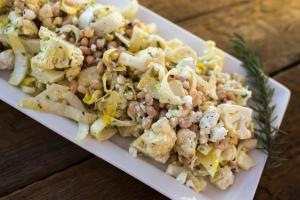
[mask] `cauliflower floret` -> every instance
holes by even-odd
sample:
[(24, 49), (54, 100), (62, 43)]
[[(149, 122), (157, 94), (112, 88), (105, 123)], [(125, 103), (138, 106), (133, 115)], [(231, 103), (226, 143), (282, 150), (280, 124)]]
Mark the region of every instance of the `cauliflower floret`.
[(215, 175), (216, 176), (210, 177), (210, 181), (214, 184), (220, 189), (222, 190), (226, 190), (229, 186), (233, 184), (235, 178), (231, 170), (228, 166), (226, 166), (224, 167), (219, 169)]
[(224, 104), (222, 104), (218, 106), (218, 107), (220, 111), (220, 118), (223, 122), (227, 130), (228, 129), (233, 135), (237, 135), (239, 139), (247, 139), (251, 137), (251, 130), (250, 130), (252, 118), (252, 109), (249, 108), (236, 105)]
[(59, 37), (54, 33), (50, 31), (45, 27), (41, 27), (39, 34), (41, 39), (41, 51), (39, 54), (32, 58), (31, 62), (32, 66), (34, 66), (45, 69), (49, 70), (62, 69), (66, 69), (66, 78), (70, 81), (76, 77), (80, 72), (81, 67), (84, 58), (80, 49)]
[(183, 156), (187, 158), (191, 158), (195, 155), (196, 149), (197, 144), (196, 133), (188, 129), (179, 129), (177, 133), (177, 139), (175, 148), (179, 155)]
[(35, 23), (32, 21), (28, 19), (23, 18), (22, 16), (13, 11), (9, 13), (8, 17), (10, 21), (10, 23), (16, 27), (20, 30), (20, 34), (26, 35), (29, 36), (33, 36), (37, 34), (38, 33), (38, 29)]
[(9, 49), (8, 50), (2, 51), (0, 54), (0, 70), (12, 70), (14, 66), (15, 58), (13, 51), (14, 50)]
[(237, 160), (237, 164), (240, 168), (244, 170), (248, 170), (253, 167), (257, 164), (257, 162), (254, 158), (247, 154), (247, 151), (251, 150), (255, 148), (256, 148), (257, 144), (257, 139), (246, 139), (248, 140), (243, 140), (238, 146)]
[(204, 51), (204, 55), (203, 56), (199, 58), (199, 61), (205, 65), (209, 70), (214, 70), (212, 71), (220, 72), (223, 70), (224, 62), (224, 53), (216, 47), (215, 42), (211, 41), (207, 41), (206, 44), (206, 48), (208, 48)]
[(232, 161), (236, 158), (237, 154), (237, 150), (235, 145), (229, 145), (221, 154), (221, 160), (224, 161)]
[(152, 125), (150, 130), (147, 130), (130, 145), (134, 148), (135, 148), (140, 152), (160, 162), (165, 163), (169, 157), (170, 152), (174, 146), (177, 138), (176, 139), (176, 134), (174, 131), (171, 127), (167, 118), (163, 117), (155, 123), (153, 124)]
[(244, 170), (248, 170), (253, 167), (257, 164), (257, 162), (254, 158), (250, 156), (243, 150), (241, 150), (238, 154), (237, 159), (237, 163), (240, 168)]

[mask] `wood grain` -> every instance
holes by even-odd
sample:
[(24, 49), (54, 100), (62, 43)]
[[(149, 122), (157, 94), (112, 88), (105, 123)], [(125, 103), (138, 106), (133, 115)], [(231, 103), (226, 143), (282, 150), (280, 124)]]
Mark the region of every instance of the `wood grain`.
[(249, 2), (248, 0), (225, 0), (227, 1), (221, 0), (163, 0), (165, 1), (157, 0), (139, 0), (140, 4), (141, 4), (159, 14), (165, 17), (174, 22), (184, 21), (184, 20), (192, 18), (198, 16), (217, 11), (220, 9), (227, 9), (234, 6)]
[(140, 182), (102, 160), (94, 158), (79, 165), (68, 169), (62, 172), (56, 174), (44, 180), (39, 181), (23, 189), (13, 193), (5, 197), (1, 198), (1, 200), (55, 200), (59, 199), (70, 200), (81, 200), (85, 199), (90, 200), (97, 200), (101, 199), (110, 200), (120, 199), (141, 200), (162, 200), (167, 198)]
[(287, 86), (291, 90), (292, 94), (289, 106), (282, 125), (282, 129), (287, 131), (291, 134), (284, 136), (288, 141), (285, 154), (288, 159), (281, 167), (273, 169), (265, 169), (256, 194), (256, 199), (259, 200), (275, 199), (290, 200), (295, 200), (299, 199), (300, 193), (300, 145), (299, 129), (300, 113), (300, 86), (300, 64), (298, 66), (282, 73), (276, 76), (275, 75), (275, 79)]
[(90, 154), (62, 138), (55, 133), (49, 130), (28, 117), (22, 114), (1, 101), (0, 102), (0, 151), (0, 196), (7, 194), (52, 174), (78, 162), (85, 159), (89, 158)]
[(273, 72), (291, 64), (299, 60), (300, 56), (300, 39), (299, 35), (300, 29), (300, 4), (299, 0), (271, 0), (267, 1), (257, 0), (253, 0), (251, 3), (243, 4), (225, 9), (221, 9), (218, 11), (184, 21), (179, 23), (180, 25), (206, 40), (210, 39), (216, 41), (217, 45), (226, 51), (231, 52), (230, 43), (230, 39), (235, 31), (236, 32), (242, 35), (248, 41), (257, 48), (259, 52), (267, 73)]

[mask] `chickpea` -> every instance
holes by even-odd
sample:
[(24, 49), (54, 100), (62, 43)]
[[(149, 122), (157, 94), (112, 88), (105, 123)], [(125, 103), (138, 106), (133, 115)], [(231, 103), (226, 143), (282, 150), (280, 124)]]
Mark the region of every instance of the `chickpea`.
[(86, 92), (86, 88), (85, 87), (80, 85), (80, 86), (77, 87), (77, 91), (82, 94), (85, 94)]
[(99, 63), (98, 61), (97, 67), (98, 68), (96, 68), (98, 73), (101, 75), (103, 74), (105, 70), (104, 67), (103, 63), (101, 60)]
[(105, 45), (105, 39), (97, 39), (96, 44), (97, 47), (100, 51)]
[(89, 55), (84, 59), (86, 59), (86, 63), (89, 65), (92, 65), (94, 62), (94, 57), (90, 55)]
[(95, 51), (93, 54), (96, 59), (98, 59), (102, 57), (103, 53), (100, 51)]
[(153, 98), (150, 94), (146, 94), (145, 97), (145, 101), (147, 105), (152, 106), (153, 104)]
[(111, 54), (111, 58), (113, 61), (117, 61), (120, 55), (121, 54), (117, 51), (115, 51)]
[(182, 128), (190, 128), (188, 127), (192, 126), (192, 121), (188, 118), (181, 118), (179, 121), (179, 126)]
[(76, 39), (74, 37), (70, 37), (69, 40), (70, 43), (75, 43)]
[(76, 80), (72, 80), (70, 84), (70, 89), (72, 93), (76, 93), (78, 86), (78, 82)]
[(80, 46), (80, 48), (83, 54), (86, 55), (90, 55), (91, 53), (90, 49), (88, 47), (84, 46)]
[(117, 48), (118, 45), (116, 41), (112, 41), (108, 43), (108, 47), (109, 49), (113, 48)]
[(82, 37), (80, 44), (83, 46), (87, 47), (89, 43), (89, 42), (88, 38), (84, 37), (83, 39)]

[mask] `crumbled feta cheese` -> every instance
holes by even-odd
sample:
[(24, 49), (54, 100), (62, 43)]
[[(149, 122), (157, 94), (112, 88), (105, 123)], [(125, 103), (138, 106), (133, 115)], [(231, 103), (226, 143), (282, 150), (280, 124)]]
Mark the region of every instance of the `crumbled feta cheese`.
[(188, 105), (192, 105), (192, 100), (193, 100), (191, 96), (187, 95), (189, 96), (184, 96), (183, 99), (184, 103)]
[(200, 121), (199, 125), (200, 129), (200, 135), (202, 135), (209, 134), (211, 129), (216, 126), (217, 123), (219, 118), (219, 112), (217, 108), (215, 107), (210, 107), (204, 114), (204, 115)]
[(224, 127), (220, 127), (218, 128), (213, 128), (211, 134), (210, 133), (210, 138), (209, 140), (213, 142), (215, 142), (225, 139), (226, 134), (227, 136), (227, 131)]

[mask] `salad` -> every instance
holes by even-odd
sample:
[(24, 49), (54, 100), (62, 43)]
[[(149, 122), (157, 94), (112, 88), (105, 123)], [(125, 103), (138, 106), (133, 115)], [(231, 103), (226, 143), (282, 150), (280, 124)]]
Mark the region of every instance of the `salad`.
[(247, 88), (245, 78), (237, 74), (224, 73), (224, 53), (216, 47), (214, 41), (207, 41), (204, 52), (197, 52), (178, 39), (166, 40), (155, 33), (157, 29), (156, 24), (146, 24), (135, 18), (139, 3), (135, 0), (125, 9), (96, 3), (91, 0), (63, 0), (59, 1), (43, 0), (1, 0), (0, 5), (0, 70), (12, 70), (8, 82), (29, 95), (20, 101), (21, 107), (63, 116), (78, 122), (78, 131), (76, 138), (80, 141), (90, 136), (102, 142), (118, 134), (123, 137), (134, 138), (129, 148), (129, 152), (133, 157), (145, 156), (167, 165), (166, 173), (174, 177), (180, 184), (184, 184), (198, 192), (204, 191), (208, 181), (224, 191), (234, 183), (235, 175), (240, 170), (248, 170), (256, 165), (256, 160), (247, 153), (258, 145), (253, 133), (252, 109), (246, 106), (252, 92)]

